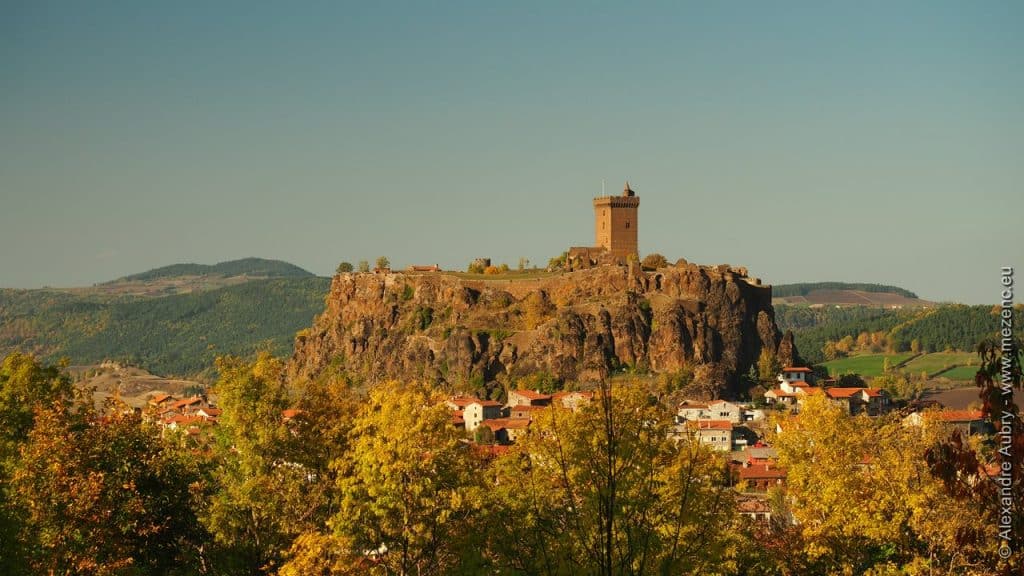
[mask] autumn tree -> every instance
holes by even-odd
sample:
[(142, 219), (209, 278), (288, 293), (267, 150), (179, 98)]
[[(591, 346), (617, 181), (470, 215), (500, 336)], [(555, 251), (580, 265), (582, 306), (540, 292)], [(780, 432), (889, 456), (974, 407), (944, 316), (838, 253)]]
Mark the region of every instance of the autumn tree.
[(195, 517), (190, 488), (201, 480), (199, 465), (189, 452), (178, 450), (160, 438), (160, 433), (129, 410), (110, 410), (103, 416), (92, 409), (92, 396), (84, 396), (73, 408), (59, 402), (48, 408), (37, 408), (36, 423), (21, 451), (20, 464), (14, 469), (11, 485), (16, 503), (24, 513), (24, 525), (18, 540), (27, 552), (31, 573), (98, 575), (115, 574), (170, 574), (179, 566), (197, 565), (205, 534)]
[[(813, 573), (831, 574), (904, 573), (924, 573), (941, 567), (951, 573), (977, 573), (970, 570), (982, 567), (995, 546), (994, 530), (973, 508), (982, 502), (957, 502), (944, 495), (941, 482), (929, 474), (924, 455), (937, 438), (935, 428), (907, 426), (897, 419), (852, 417), (820, 395), (808, 397), (799, 414), (786, 419), (772, 443), (779, 453), (779, 464), (787, 469), (786, 499), (799, 528), (798, 548), (788, 552), (802, 557)], [(963, 538), (969, 534), (985, 536)]]
[(335, 532), (330, 542), (345, 542), (349, 551), (368, 552), (363, 561), (371, 573), (410, 575), (446, 574), (462, 563), (464, 555), (475, 550), (468, 541), (474, 534), (472, 521), (479, 508), (480, 477), (469, 452), (451, 423), (451, 415), (440, 394), (424, 384), (389, 382), (374, 388), (354, 424), (352, 447), (349, 455), (334, 462), (341, 472), (338, 486), (341, 498), (338, 512), (330, 522)]
[(697, 441), (685, 436), (674, 441), (669, 433), (669, 416), (638, 383), (600, 391), (594, 401), (577, 412), (555, 406), (534, 421), (529, 436), (493, 466), (492, 507), (499, 511), (488, 525), (488, 551), (497, 565), (530, 574), (669, 574), (694, 573), (722, 561), (725, 529), (732, 517), (730, 499), (721, 462)]
[(310, 518), (321, 506), (319, 499), (308, 496), (315, 491), (315, 478), (302, 463), (303, 441), (295, 436), (283, 416), (283, 410), (290, 408), (290, 400), (281, 379), (282, 363), (264, 351), (252, 364), (235, 357), (218, 358), (217, 366), (220, 377), (214, 387), (222, 411), (214, 451), (218, 464), (213, 479), (213, 489), (201, 520), (213, 535), (217, 548), (212, 560), (219, 573), (248, 574), (270, 573), (278, 568), (293, 539), (311, 526)]
[(18, 353), (12, 353), (4, 358), (0, 366), (0, 566), (12, 573), (17, 573), (24, 565), (24, 548), (18, 545), (18, 537), (24, 513), (15, 509), (15, 495), (10, 492), (10, 477), (20, 460), (20, 451), (35, 423), (38, 410), (71, 402), (74, 390), (71, 380), (59, 367), (42, 365), (34, 356)]

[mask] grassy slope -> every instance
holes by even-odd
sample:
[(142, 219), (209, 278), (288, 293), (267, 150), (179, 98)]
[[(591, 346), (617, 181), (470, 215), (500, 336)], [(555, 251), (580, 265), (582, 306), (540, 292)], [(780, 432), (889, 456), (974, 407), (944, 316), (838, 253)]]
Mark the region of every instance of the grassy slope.
[(902, 353), (900, 354), (869, 354), (852, 356), (824, 363), (831, 375), (839, 375), (847, 373), (855, 373), (867, 377), (873, 377), (882, 375), (885, 357), (889, 359), (890, 366), (894, 367), (912, 357), (912, 353)]

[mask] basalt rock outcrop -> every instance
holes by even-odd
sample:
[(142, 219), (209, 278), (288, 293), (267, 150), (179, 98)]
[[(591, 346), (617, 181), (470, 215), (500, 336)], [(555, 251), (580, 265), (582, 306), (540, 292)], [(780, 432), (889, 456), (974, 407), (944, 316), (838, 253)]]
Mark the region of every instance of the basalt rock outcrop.
[(334, 277), (324, 312), (316, 318), (311, 328), (298, 333), (288, 372), (291, 378), (312, 378), (333, 366), (369, 382), (393, 378), (423, 378), (455, 384), (521, 378), (540, 371), (565, 381), (588, 382), (629, 368), (661, 373), (693, 368), (711, 397), (738, 393), (739, 375), (746, 373), (765, 347), (785, 365), (797, 359), (791, 337), (784, 339), (775, 323), (770, 288), (746, 276), (746, 270), (727, 266), (707, 267), (680, 261), (675, 266), (644, 272), (633, 266), (606, 266), (555, 275), (513, 280), (473, 280), (447, 273), (346, 273)]

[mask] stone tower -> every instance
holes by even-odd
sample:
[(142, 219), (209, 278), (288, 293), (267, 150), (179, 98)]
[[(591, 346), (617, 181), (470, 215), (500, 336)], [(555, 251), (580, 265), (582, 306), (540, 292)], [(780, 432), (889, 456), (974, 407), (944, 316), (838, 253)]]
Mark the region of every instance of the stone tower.
[(638, 213), (639, 199), (626, 181), (622, 195), (594, 198), (596, 246), (605, 249), (614, 256), (618, 257), (627, 258), (631, 255), (638, 256)]

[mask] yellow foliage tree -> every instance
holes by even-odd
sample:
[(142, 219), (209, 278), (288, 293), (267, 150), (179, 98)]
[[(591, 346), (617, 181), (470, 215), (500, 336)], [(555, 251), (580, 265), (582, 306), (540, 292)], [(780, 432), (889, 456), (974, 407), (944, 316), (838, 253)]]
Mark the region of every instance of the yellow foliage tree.
[(800, 549), (791, 551), (804, 557), (820, 574), (931, 574), (940, 567), (948, 573), (979, 574), (987, 546), (996, 544), (995, 533), (983, 547), (965, 546), (958, 536), (970, 532), (991, 532), (974, 508), (982, 503), (954, 501), (945, 496), (940, 482), (931, 476), (924, 459), (925, 450), (937, 440), (940, 431), (935, 428), (906, 426), (898, 419), (851, 417), (819, 394), (806, 399), (800, 413), (785, 420), (773, 443), (778, 451), (780, 464), (787, 469), (787, 499), (802, 536)]
[(348, 455), (335, 461), (340, 473), (339, 488), (341, 499), (338, 512), (331, 521), (334, 531), (334, 543), (343, 542), (349, 553), (356, 553), (365, 573), (426, 575), (447, 573), (462, 562), (462, 555), (475, 549), (467, 542), (472, 535), (473, 518), (478, 513), (481, 489), (476, 463), (451, 423), (451, 412), (442, 402), (442, 396), (427, 385), (390, 382), (374, 388), (354, 424), (352, 448)]
[(712, 573), (729, 570), (725, 557), (733, 506), (721, 461), (699, 442), (688, 437), (672, 439), (669, 416), (638, 382), (600, 392), (590, 404), (575, 412), (556, 406), (534, 421), (529, 435), (495, 464), (491, 508), (497, 511), (487, 528), (490, 555), (498, 565), (531, 574), (653, 574)]

